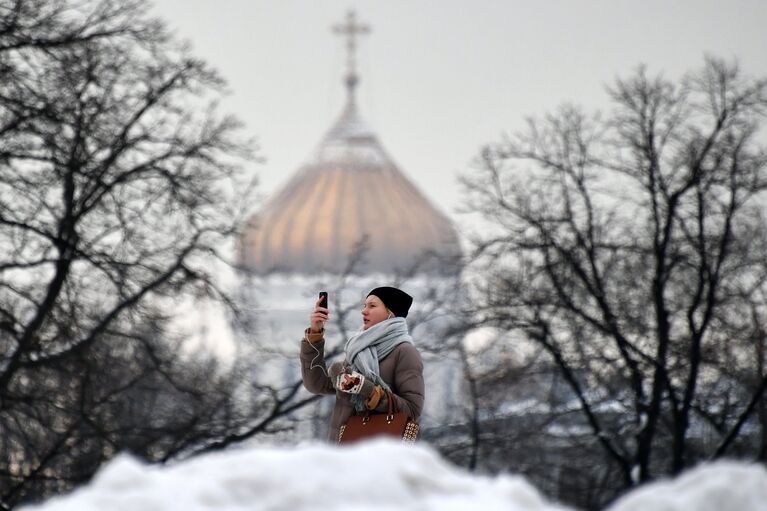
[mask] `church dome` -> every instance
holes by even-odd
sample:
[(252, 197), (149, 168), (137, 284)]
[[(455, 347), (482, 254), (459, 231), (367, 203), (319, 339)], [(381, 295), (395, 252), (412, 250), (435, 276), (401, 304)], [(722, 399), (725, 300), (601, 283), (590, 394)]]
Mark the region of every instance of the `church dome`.
[[(243, 267), (257, 273), (280, 272), (310, 274), (324, 271), (340, 272), (347, 264), (362, 242), (365, 247), (362, 260), (356, 270), (360, 272), (390, 272), (410, 268), (434, 254), (453, 260), (460, 253), (458, 237), (452, 224), (395, 165), (366, 123), (358, 115), (354, 101), (350, 100), (342, 115), (324, 138), (312, 158), (298, 170), (250, 221), (242, 236), (241, 254)], [(430, 272), (444, 270), (432, 260), (423, 269)]]
[(455, 261), (460, 252), (458, 237), (450, 220), (433, 205), (393, 162), (369, 127), (358, 114), (354, 94), (358, 79), (354, 66), (354, 36), (368, 31), (366, 26), (356, 24), (351, 12), (348, 25), (336, 27), (336, 31), (349, 37), (349, 69), (346, 76), (347, 104), (340, 117), (327, 133), (308, 162), (301, 166), (282, 188), (275, 192), (258, 213), (251, 218), (241, 236), (241, 263), (244, 269), (259, 274), (274, 272), (308, 274), (343, 271), (353, 256), (363, 256), (353, 269), (357, 273), (388, 273), (416, 268), (420, 271), (450, 273), (455, 269), (438, 261)]

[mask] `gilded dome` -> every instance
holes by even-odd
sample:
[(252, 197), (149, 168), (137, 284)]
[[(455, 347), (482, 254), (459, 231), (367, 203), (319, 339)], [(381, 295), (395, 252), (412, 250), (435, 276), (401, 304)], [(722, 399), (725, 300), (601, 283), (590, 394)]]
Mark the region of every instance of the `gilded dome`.
[[(450, 220), (435, 207), (392, 161), (373, 132), (358, 114), (351, 93), (345, 110), (322, 140), (313, 156), (272, 196), (249, 222), (241, 237), (241, 263), (246, 270), (261, 274), (276, 272), (311, 274), (342, 271), (363, 239), (366, 248), (362, 262), (355, 269), (357, 273), (383, 272), (388, 273), (413, 267), (429, 253), (453, 259), (460, 254), (458, 237)], [(429, 272), (453, 271), (433, 261), (420, 269)]]

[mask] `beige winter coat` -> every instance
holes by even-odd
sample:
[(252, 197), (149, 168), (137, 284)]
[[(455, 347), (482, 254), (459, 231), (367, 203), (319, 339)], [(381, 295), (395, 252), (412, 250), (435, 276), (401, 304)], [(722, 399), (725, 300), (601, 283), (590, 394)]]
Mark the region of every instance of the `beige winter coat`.
[[(379, 362), (380, 376), (392, 388), (399, 411), (407, 411), (412, 418), (417, 420), (421, 416), (424, 400), (423, 364), (419, 352), (412, 343), (401, 343), (391, 353)], [(311, 334), (307, 331), (301, 343), (300, 358), (303, 383), (307, 390), (315, 394), (335, 394), (336, 398), (328, 437), (329, 441), (336, 443), (340, 428), (354, 412), (349, 394), (335, 390), (327, 373), (326, 363), (324, 357), (324, 339), (322, 334)], [(386, 399), (383, 399), (374, 412), (385, 412), (387, 407)]]

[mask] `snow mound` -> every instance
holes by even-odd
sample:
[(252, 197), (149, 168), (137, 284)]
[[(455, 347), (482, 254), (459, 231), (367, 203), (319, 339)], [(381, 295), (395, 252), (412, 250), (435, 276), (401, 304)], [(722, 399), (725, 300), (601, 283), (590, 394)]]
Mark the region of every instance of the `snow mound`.
[[(491, 477), (473, 475), (447, 462), (425, 443), (412, 446), (389, 440), (380, 440), (342, 448), (313, 443), (290, 447), (251, 447), (200, 456), (171, 466), (147, 465), (128, 455), (120, 455), (102, 468), (90, 484), (68, 495), (54, 498), (39, 505), (21, 508), (30, 511), (210, 511), (316, 511), (347, 511), (351, 509), (369, 511), (464, 511), (471, 508), (489, 511), (565, 511), (569, 509), (547, 502), (538, 491), (521, 477), (506, 475)], [(698, 466), (672, 480), (662, 480), (636, 489), (615, 502), (607, 511), (767, 511), (767, 470), (759, 465), (725, 461)]]
[(633, 491), (616, 501), (609, 511), (731, 511), (767, 511), (767, 471), (763, 466), (732, 461), (720, 461), (691, 469), (672, 480), (664, 480), (648, 484)]
[(561, 511), (567, 509), (546, 502), (539, 492), (521, 477), (503, 475), (492, 478), (472, 475), (444, 461), (434, 450), (424, 445), (410, 446), (390, 440), (378, 440), (341, 448), (311, 443), (296, 447), (260, 447), (203, 455), (172, 466), (147, 465), (127, 455), (120, 455), (103, 467), (89, 485), (64, 496), (54, 498), (40, 505), (23, 508), (27, 510), (62, 511), (167, 511), (174, 510), (197, 511), (276, 511), (280, 510), (301, 511), (317, 510), (336, 511), (354, 509), (370, 511), (463, 511), (467, 509), (481, 509), (485, 511)]

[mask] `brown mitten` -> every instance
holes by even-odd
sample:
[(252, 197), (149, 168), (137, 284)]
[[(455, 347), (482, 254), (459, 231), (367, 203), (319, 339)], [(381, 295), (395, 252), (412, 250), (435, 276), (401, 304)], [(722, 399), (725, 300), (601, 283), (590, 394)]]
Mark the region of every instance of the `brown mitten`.
[(378, 385), (375, 385), (365, 403), (368, 410), (372, 410), (376, 409), (386, 395), (386, 394), (382, 387)]

